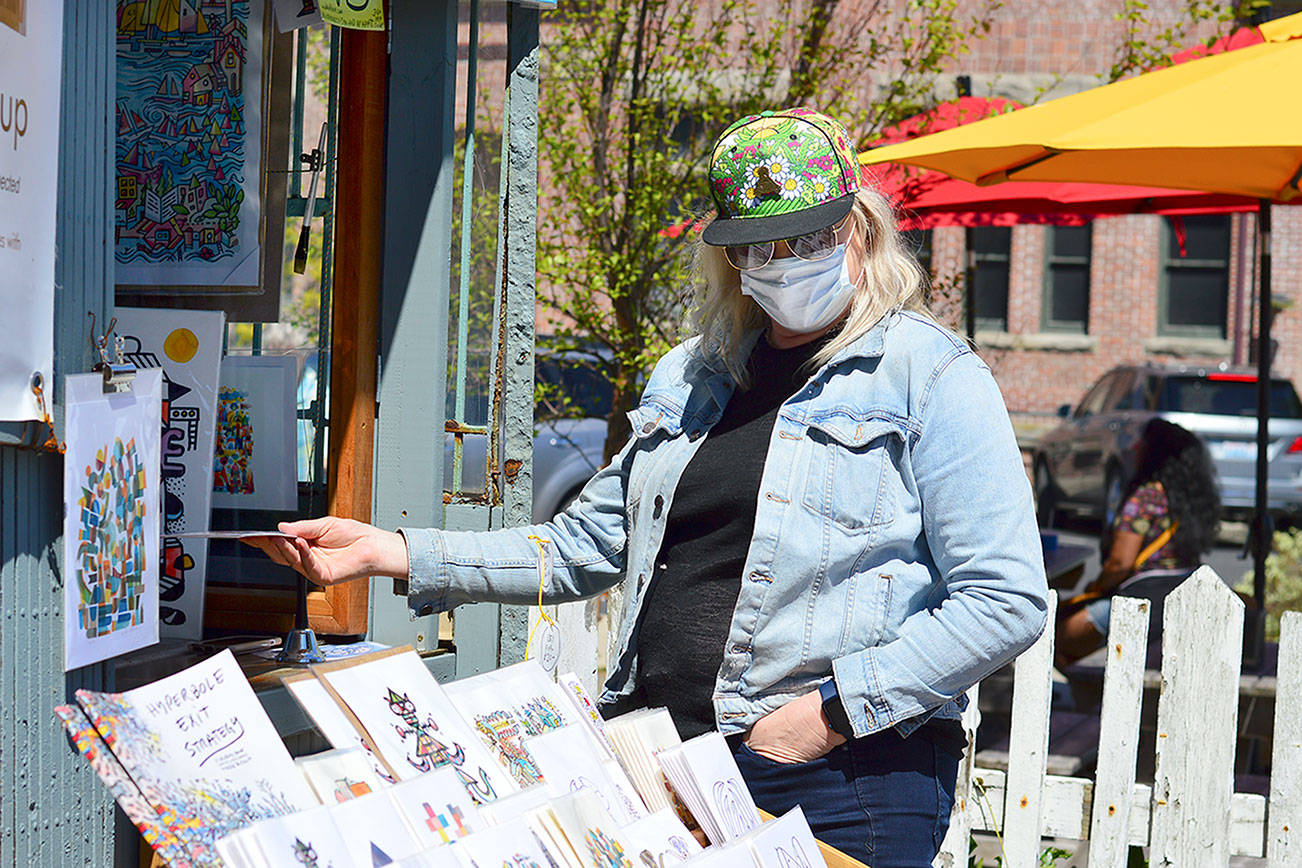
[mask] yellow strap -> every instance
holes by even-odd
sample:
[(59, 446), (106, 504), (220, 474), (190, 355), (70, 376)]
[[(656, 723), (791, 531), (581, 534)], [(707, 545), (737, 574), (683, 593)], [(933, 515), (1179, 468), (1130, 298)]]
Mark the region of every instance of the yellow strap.
[(1133, 570), (1136, 571), (1164, 546), (1169, 542), (1176, 532), (1179, 526), (1178, 520), (1154, 540), (1140, 552), (1133, 566)]

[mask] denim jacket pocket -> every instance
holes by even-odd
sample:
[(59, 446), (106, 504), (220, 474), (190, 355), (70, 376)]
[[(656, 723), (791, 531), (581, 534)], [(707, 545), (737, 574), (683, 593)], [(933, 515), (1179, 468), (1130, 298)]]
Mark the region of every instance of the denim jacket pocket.
[(889, 525), (894, 519), (899, 484), (898, 469), (906, 434), (896, 422), (880, 418), (857, 419), (847, 414), (833, 414), (808, 421), (808, 444), (811, 454), (802, 502), (807, 509), (824, 517), (843, 530), (852, 533), (861, 533)]

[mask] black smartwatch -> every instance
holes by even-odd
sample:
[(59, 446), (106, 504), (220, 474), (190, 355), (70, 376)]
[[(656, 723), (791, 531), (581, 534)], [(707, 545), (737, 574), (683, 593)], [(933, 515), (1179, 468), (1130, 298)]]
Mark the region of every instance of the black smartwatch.
[(828, 721), (831, 730), (849, 740), (853, 740), (855, 736), (853, 728), (843, 703), (839, 696), (834, 678), (829, 678), (819, 686), (819, 691), (822, 701), (822, 710)]

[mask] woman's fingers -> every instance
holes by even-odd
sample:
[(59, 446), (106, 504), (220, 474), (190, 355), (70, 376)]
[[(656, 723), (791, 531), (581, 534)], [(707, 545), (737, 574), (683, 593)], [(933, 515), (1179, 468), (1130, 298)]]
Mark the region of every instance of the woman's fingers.
[(280, 522), (277, 527), (281, 532), (307, 539), (317, 539), (327, 532), (334, 520), (331, 516), (324, 517), (288, 522)]

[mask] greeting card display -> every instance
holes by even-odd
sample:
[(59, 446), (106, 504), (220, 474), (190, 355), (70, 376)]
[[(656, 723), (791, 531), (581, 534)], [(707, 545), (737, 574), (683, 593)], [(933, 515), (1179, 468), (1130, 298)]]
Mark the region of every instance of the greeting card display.
[(633, 785), (617, 762), (602, 759), (603, 752), (580, 725), (570, 725), (526, 740), (525, 746), (535, 759), (547, 786), (557, 796), (570, 792), (591, 791), (597, 795), (605, 808), (622, 827), (646, 816), (646, 809)]
[(476, 802), (486, 802), (516, 790), (510, 776), (483, 745), (474, 731), (466, 724), (421, 659), (409, 646), (314, 666), (312, 670), (348, 715), (395, 779), (407, 780), (445, 766), (453, 767)]

